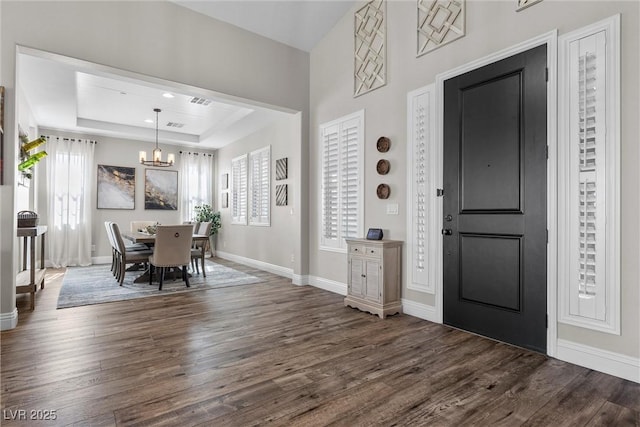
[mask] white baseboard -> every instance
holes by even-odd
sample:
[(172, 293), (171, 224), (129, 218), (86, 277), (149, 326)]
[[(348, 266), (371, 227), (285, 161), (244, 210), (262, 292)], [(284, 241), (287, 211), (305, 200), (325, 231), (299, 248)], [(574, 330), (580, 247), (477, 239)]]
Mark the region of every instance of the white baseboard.
[(347, 284), (315, 276), (308, 276), (308, 283), (313, 286), (318, 288), (342, 295), (347, 296)]
[(557, 345), (556, 358), (568, 362), (591, 369), (638, 383), (640, 383), (640, 359), (592, 347), (561, 339), (557, 339)]
[(0, 313), (0, 330), (5, 331), (3, 330), (8, 330), (13, 329), (17, 326), (18, 322), (18, 311), (16, 307), (12, 312), (8, 313)]
[(412, 316), (436, 323), (441, 323), (437, 321), (436, 311), (436, 307), (428, 305), (405, 299), (402, 299), (402, 303), (403, 313)]
[(248, 258), (233, 254), (224, 252), (216, 249), (216, 256), (220, 258), (239, 263), (245, 265), (260, 269), (278, 275), (289, 278), (293, 278), (293, 269), (280, 266), (249, 258)]
[(112, 257), (110, 256), (100, 256), (98, 257), (92, 257), (92, 263), (93, 265), (100, 264), (111, 264), (112, 260)]
[(309, 275), (299, 275), (294, 273), (293, 275), (292, 273), (292, 283), (295, 285), (302, 286), (309, 285), (310, 282)]

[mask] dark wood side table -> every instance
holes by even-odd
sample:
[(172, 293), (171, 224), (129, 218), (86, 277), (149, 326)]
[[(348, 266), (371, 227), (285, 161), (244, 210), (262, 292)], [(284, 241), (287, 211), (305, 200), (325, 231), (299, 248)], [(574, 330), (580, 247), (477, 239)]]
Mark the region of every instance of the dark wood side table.
[[(31, 293), (31, 302), (30, 307), (33, 312), (35, 306), (35, 294), (38, 285), (44, 290), (45, 279), (44, 281), (46, 271), (44, 263), (45, 234), (47, 231), (47, 226), (38, 226), (36, 227), (27, 227), (17, 228), (17, 237), (23, 237), (22, 269), (18, 274), (16, 280), (16, 294), (27, 293)], [(40, 235), (40, 268), (36, 269), (36, 237)], [(29, 268), (27, 268), (27, 248), (29, 248)]]

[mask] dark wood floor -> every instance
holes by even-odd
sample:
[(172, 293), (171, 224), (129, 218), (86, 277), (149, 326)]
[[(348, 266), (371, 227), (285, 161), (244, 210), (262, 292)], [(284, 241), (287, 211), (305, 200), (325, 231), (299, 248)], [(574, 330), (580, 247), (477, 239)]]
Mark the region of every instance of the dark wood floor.
[[(18, 296), (19, 328), (1, 333), (2, 425), (161, 426), (213, 425), (217, 426), (278, 425), (380, 425), (457, 426), (461, 425), (544, 426), (640, 425), (640, 385), (406, 315), (381, 319), (343, 306), (341, 296), (311, 287), (297, 287), (284, 278), (225, 261), (218, 261), (265, 278), (265, 283), (59, 310), (55, 308), (64, 270), (50, 270), (46, 290), (37, 292), (36, 311), (28, 312), (28, 296)], [(8, 420), (17, 411), (55, 411), (56, 421), (42, 422)]]

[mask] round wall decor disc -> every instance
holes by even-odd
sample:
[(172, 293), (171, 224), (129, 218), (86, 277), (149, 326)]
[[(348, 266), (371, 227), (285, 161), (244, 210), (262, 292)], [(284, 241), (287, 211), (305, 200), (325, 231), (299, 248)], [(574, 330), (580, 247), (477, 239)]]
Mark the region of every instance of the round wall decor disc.
[(379, 175), (385, 175), (389, 172), (390, 168), (390, 163), (387, 159), (382, 159), (377, 162), (376, 169)]
[(377, 188), (377, 190), (376, 190), (378, 198), (383, 199), (387, 199), (390, 195), (390, 187), (386, 184), (380, 184)]
[(377, 150), (382, 153), (387, 152), (390, 148), (390, 139), (386, 137), (382, 136), (377, 141)]

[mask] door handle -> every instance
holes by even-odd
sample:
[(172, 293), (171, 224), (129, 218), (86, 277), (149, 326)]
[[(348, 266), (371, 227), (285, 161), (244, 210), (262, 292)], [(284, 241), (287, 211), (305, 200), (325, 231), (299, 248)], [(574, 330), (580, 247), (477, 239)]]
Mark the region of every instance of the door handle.
[(441, 233), (444, 235), (452, 235), (452, 230), (450, 229), (442, 229)]

